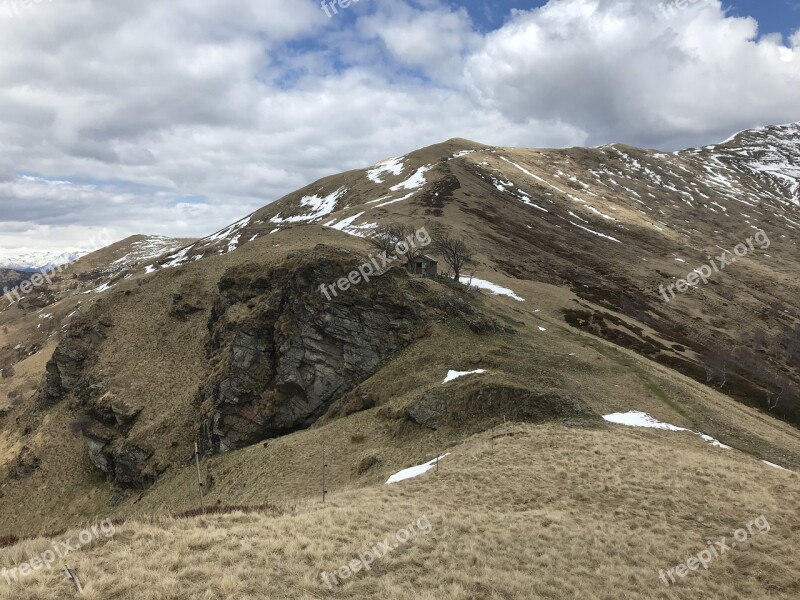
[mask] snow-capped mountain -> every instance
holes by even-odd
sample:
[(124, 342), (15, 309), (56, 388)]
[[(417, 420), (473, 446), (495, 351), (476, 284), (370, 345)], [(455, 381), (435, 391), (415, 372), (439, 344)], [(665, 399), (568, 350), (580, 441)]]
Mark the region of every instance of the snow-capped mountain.
[(40, 251), (28, 249), (0, 249), (0, 268), (22, 271), (41, 271), (54, 268), (75, 261), (90, 252), (86, 250), (73, 249), (58, 251)]

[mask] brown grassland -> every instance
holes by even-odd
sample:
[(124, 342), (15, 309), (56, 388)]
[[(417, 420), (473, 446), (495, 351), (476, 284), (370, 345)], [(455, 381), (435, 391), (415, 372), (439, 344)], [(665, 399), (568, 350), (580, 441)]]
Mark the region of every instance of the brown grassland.
[[(728, 217), (704, 212), (690, 215), (676, 198), (661, 201), (662, 217), (680, 224), (691, 215), (706, 247), (691, 247), (676, 230), (655, 236), (649, 214), (597, 183), (591, 201), (624, 223), (625, 244), (599, 245), (595, 236), (570, 229), (557, 214), (560, 189), (569, 185), (553, 174), (556, 166), (570, 173), (617, 160), (611, 150), (532, 151), (489, 148), (457, 140), (417, 152), (409, 168), (436, 163), (437, 179), (413, 201), (369, 209), (371, 220), (419, 225), (440, 219), (471, 241), (475, 255), (468, 273), (514, 290), (525, 302), (467, 289), (450, 282), (398, 275), (398, 286), (379, 289), (429, 300), (456, 293), (478, 313), (515, 332), (476, 333), (462, 317), (434, 309), (424, 332), (349, 393), (365, 393), (375, 402), (353, 413), (331, 411), (307, 429), (202, 460), (207, 505), (218, 511), (207, 516), (175, 517), (198, 507), (198, 481), (192, 452), (198, 434), (197, 391), (209, 373), (208, 325), (223, 276), (232, 268), (251, 264), (266, 270), (331, 250), (362, 258), (372, 250), (364, 240), (316, 224), (290, 225), (275, 233), (270, 218), (297, 205), (304, 193), (321, 191), (316, 184), (258, 212), (240, 235), (249, 241), (230, 253), (211, 246), (181, 267), (145, 273), (145, 262), (115, 275), (113, 289), (95, 292), (108, 278), (106, 267), (128, 254), (132, 238), (90, 256), (64, 272), (46, 305), (0, 309), (0, 368), (13, 365), (13, 374), (0, 379), (0, 536), (9, 536), (0, 552), (0, 568), (12, 568), (105, 519), (114, 519), (116, 532), (10, 585), (0, 575), (0, 600), (65, 599), (79, 596), (62, 574), (65, 563), (75, 568), (90, 600), (312, 598), (465, 599), (794, 599), (800, 597), (800, 436), (797, 427), (755, 408), (754, 386), (731, 389), (704, 379), (697, 346), (685, 341), (696, 333), (715, 348), (747, 346), (757, 326), (772, 337), (800, 324), (796, 304), (798, 280), (785, 270), (798, 262), (796, 244), (775, 215), (764, 217), (775, 240), (770, 261), (748, 256), (712, 284), (664, 304), (657, 287), (702, 262), (716, 244), (727, 248), (752, 227), (739, 219), (721, 236)], [(83, 407), (73, 394), (43, 411), (35, 405), (47, 363), (70, 323), (88, 314), (110, 324), (99, 355), (85, 371), (120, 400), (142, 409), (128, 437), (153, 446), (152, 465), (159, 475), (152, 488), (119, 490), (93, 465), (78, 427)], [(508, 415), (489, 410), (452, 414), (436, 431), (408, 417), (408, 410), (431, 392), (466, 406), (471, 394), (500, 389), (543, 400), (537, 417), (503, 425)], [(771, 527), (668, 588), (659, 579), (659, 570), (672, 568), (763, 515)], [(321, 578), (424, 515), (433, 526), (331, 590)], [(372, 204), (392, 183), (377, 186), (360, 171), (325, 178), (323, 188), (351, 190), (338, 219)], [(691, 433), (628, 428), (603, 421), (599, 416), (632, 410), (712, 436), (734, 449), (717, 449)], [(387, 487), (387, 476), (447, 452), (439, 471)], [(498, 194), (492, 178), (503, 176), (551, 210), (534, 212), (519, 199)], [(602, 315), (608, 330), (569, 325), (567, 313)], [(779, 372), (795, 375), (780, 344), (764, 355)], [(198, 309), (182, 319), (171, 317), (170, 308), (176, 295)], [(537, 184), (501, 157), (506, 154), (549, 179)], [(485, 373), (442, 384), (448, 369), (468, 371), (481, 368)], [(322, 452), (327, 457), (328, 502), (321, 503)], [(39, 463), (20, 477), (14, 467), (33, 455)], [(669, 368), (678, 363), (701, 368), (699, 377)], [(456, 162), (446, 158), (464, 147), (480, 150)], [(584, 411), (566, 418), (558, 410), (576, 404)], [(650, 188), (645, 180), (629, 183), (644, 196)], [(259, 511), (226, 509), (264, 505), (277, 508)]]
[[(774, 469), (737, 452), (716, 449), (690, 434), (632, 429), (619, 426), (579, 427), (515, 424), (514, 435), (498, 436), (492, 447), (488, 433), (479, 434), (454, 447), (438, 471), (391, 486), (379, 484), (332, 494), (327, 505), (308, 499), (278, 514), (233, 514), (181, 519), (165, 517), (133, 519), (116, 526), (116, 535), (69, 555), (68, 562), (75, 567), (89, 600), (129, 599), (384, 598), (394, 599), (431, 598), (591, 598), (595, 599), (796, 598), (800, 592), (797, 574), (800, 569), (800, 483), (796, 474)], [(726, 537), (762, 514), (769, 520), (770, 531), (752, 538), (669, 588), (659, 581), (659, 570), (673, 567), (704, 549), (710, 541)], [(433, 531), (418, 535), (330, 591), (320, 575), (337, 569), (422, 516), (429, 518)], [(11, 586), (0, 580), (0, 598), (19, 600), (78, 597), (59, 569), (41, 570)], [(0, 559), (4, 565), (20, 563), (50, 548), (50, 540), (36, 538), (1, 552)], [(54, 539), (78, 538), (75, 530)]]

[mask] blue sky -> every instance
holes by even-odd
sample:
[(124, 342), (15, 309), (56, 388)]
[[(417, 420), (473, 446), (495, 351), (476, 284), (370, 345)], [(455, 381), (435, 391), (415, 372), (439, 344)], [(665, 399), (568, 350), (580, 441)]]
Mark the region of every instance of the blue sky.
[[(732, 15), (739, 16), (750, 16), (756, 18), (759, 22), (762, 33), (780, 32), (785, 35), (789, 35), (800, 26), (800, 0), (738, 0), (724, 3)], [(480, 0), (467, 0), (451, 4), (465, 7), (482, 30), (491, 30), (501, 26), (512, 9), (526, 10), (536, 7), (540, 7), (546, 4), (546, 0), (521, 1), (513, 0), (495, 0), (491, 2)]]
[(780, 32), (788, 36), (800, 26), (800, 0), (739, 0), (728, 4), (731, 9), (731, 14), (738, 16), (752, 16), (759, 21), (762, 33)]
[[(761, 34), (779, 32), (787, 36), (800, 26), (800, 0), (736, 0), (723, 2), (725, 7), (732, 16), (749, 16), (758, 20)], [(483, 0), (462, 0), (449, 2), (451, 6), (466, 8), (479, 31), (487, 32), (501, 27), (507, 19), (512, 10), (528, 10), (546, 5), (548, 0), (494, 0), (490, 2)], [(651, 1), (655, 4), (660, 4), (661, 0), (641, 0), (645, 2)], [(357, 10), (369, 10), (359, 6)], [(359, 0), (365, 3), (369, 0)]]
[(688, 0), (684, 8), (665, 15), (656, 0), (493, 0), (361, 0), (328, 19), (317, 0), (88, 0), (54, 1), (0, 6), (0, 248), (76, 247), (101, 227), (119, 238), (138, 232), (186, 237), (206, 235), (281, 197), (326, 175), (357, 168), (456, 136), (496, 145), (559, 147), (619, 142), (666, 150), (713, 143), (745, 128), (800, 120), (800, 0)]

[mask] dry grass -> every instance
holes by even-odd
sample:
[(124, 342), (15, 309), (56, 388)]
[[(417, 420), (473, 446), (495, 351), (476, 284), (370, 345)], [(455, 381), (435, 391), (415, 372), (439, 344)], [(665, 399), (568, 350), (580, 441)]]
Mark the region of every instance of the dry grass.
[[(489, 183), (472, 180), (457, 160), (450, 166), (464, 184), (456, 199), (443, 205), (444, 220), (476, 245), (476, 275), (512, 289), (528, 302), (493, 297), (484, 304), (500, 321), (519, 330), (515, 336), (477, 336), (456, 320), (432, 324), (430, 336), (404, 351), (362, 385), (376, 398), (377, 408), (339, 419), (322, 421), (314, 428), (205, 461), (202, 468), (216, 480), (207, 500), (214, 506), (272, 504), (286, 514), (239, 513), (176, 520), (168, 515), (196, 508), (197, 477), (189, 458), (197, 427), (192, 398), (208, 367), (204, 354), (206, 321), (219, 279), (227, 268), (249, 262), (275, 266), (293, 251), (307, 252), (318, 243), (367, 252), (365, 241), (314, 225), (298, 226), (242, 245), (237, 251), (144, 277), (142, 269), (104, 294), (67, 296), (47, 309), (53, 320), (11, 309), (0, 313), (0, 352), (12, 357), (15, 346), (43, 349), (15, 366), (15, 376), (0, 382), (0, 401), (20, 389), (27, 398), (35, 391), (62, 324), (82, 301), (81, 312), (96, 302), (114, 325), (93, 374), (122, 399), (144, 408), (131, 435), (152, 444), (167, 470), (153, 488), (112, 506), (113, 490), (89, 462), (84, 441), (68, 430), (77, 413), (72, 398), (41, 414), (25, 401), (6, 416), (0, 441), (0, 534), (28, 535), (94, 523), (108, 517), (126, 519), (112, 540), (101, 540), (72, 557), (90, 598), (577, 598), (797, 598), (798, 475), (770, 469), (754, 457), (800, 469), (800, 437), (794, 429), (630, 351), (565, 326), (561, 310), (574, 305), (578, 292), (591, 307), (581, 282), (597, 283), (611, 274), (625, 275), (645, 288), (655, 288), (665, 273), (683, 275), (671, 255), (686, 243), (678, 238), (669, 243), (647, 234), (646, 264), (634, 243), (614, 254), (598, 253), (596, 239), (570, 235), (515, 200), (496, 198)], [(522, 425), (522, 434), (498, 439), (490, 453), (487, 432), (471, 438), (469, 433), (498, 423), (504, 415), (436, 433), (393, 418), (426, 391), (440, 386), (447, 369), (469, 370), (486, 368), (482, 382), (561, 392), (581, 400), (598, 413), (643, 409), (659, 419), (708, 433), (743, 452), (722, 452), (689, 435), (613, 428), (583, 430), (554, 425)], [(764, 286), (791, 299), (797, 283), (749, 266), (725, 274), (743, 296), (728, 307), (708, 288), (676, 300), (688, 320), (726, 317), (733, 336), (746, 332), (768, 297), (750, 298), (754, 280), (785, 282)], [(667, 591), (657, 580), (658, 568), (670, 568), (763, 513), (773, 526), (770, 534)], [(424, 513), (434, 522), (433, 534), (417, 538), (333, 592), (323, 586), (318, 573), (333, 570)], [(59, 572), (42, 572), (9, 589), (0, 581), (0, 598), (70, 598), (75, 594)], [(448, 447), (455, 449), (440, 474), (388, 488), (382, 484), (390, 473), (426, 460)], [(425, 221), (430, 207), (419, 199), (374, 211), (376, 221)], [(24, 445), (43, 460), (40, 468), (25, 480), (8, 480), (5, 469)], [(0, 553), (0, 563), (10, 565), (29, 559), (48, 545), (48, 540), (28, 540)], [(368, 180), (347, 174), (331, 179), (333, 188), (344, 183), (364, 201), (380, 195)], [(173, 292), (204, 309), (183, 323), (167, 317)], [(328, 451), (330, 504), (319, 507), (321, 449)], [(508, 151), (512, 158), (552, 171), (548, 153)], [(620, 202), (618, 216), (634, 229), (649, 227), (639, 211)], [(776, 239), (775, 265), (795, 264), (796, 249)], [(543, 193), (514, 170), (505, 174), (540, 197)], [(282, 208), (274, 204), (252, 221), (271, 231), (267, 217)], [(121, 247), (91, 258), (87, 268), (103, 266)], [(469, 159), (508, 169), (498, 158), (485, 153)], [(600, 287), (616, 293), (618, 277)], [(374, 468), (358, 471), (365, 458)]]
[[(775, 470), (735, 452), (715, 449), (690, 435), (614, 427), (592, 430), (518, 424), (516, 435), (498, 438), (492, 451), (487, 434), (477, 435), (452, 451), (439, 472), (393, 486), (378, 485), (333, 496), (327, 506), (312, 502), (283, 515), (235, 514), (187, 519), (154, 518), (120, 524), (113, 539), (102, 539), (69, 557), (86, 589), (85, 597), (92, 600), (134, 599), (369, 598), (408, 600), (415, 598), (584, 598), (616, 600), (623, 598), (797, 598), (800, 557), (795, 551), (800, 537), (800, 482), (796, 474)], [(726, 536), (762, 514), (768, 518), (772, 530), (667, 589), (659, 581), (657, 571), (675, 566), (706, 547), (708, 540)], [(418, 535), (332, 591), (323, 584), (320, 572), (332, 572), (424, 515), (434, 527), (429, 535)], [(75, 594), (59, 571), (40, 571), (13, 586), (0, 585), (0, 598), (18, 600), (74, 598)], [(29, 559), (49, 546), (49, 540), (33, 540), (0, 552), (0, 564), (9, 565)]]

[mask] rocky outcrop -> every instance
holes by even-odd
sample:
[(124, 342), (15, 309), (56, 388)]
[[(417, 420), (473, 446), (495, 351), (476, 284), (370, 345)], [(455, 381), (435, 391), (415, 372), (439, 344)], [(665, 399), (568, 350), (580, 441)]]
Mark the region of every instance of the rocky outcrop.
[(339, 398), (376, 372), (391, 356), (425, 333), (424, 307), (414, 298), (402, 293), (409, 276), (401, 269), (394, 269), (379, 277), (326, 299), (320, 291), (321, 285), (336, 281), (354, 269), (356, 264), (348, 254), (328, 254), (305, 258), (299, 256), (290, 257), (285, 267), (264, 271), (256, 264), (230, 270), (219, 283), (219, 294), (209, 322), (210, 338), (208, 349), (215, 373), (201, 390), (197, 402), (202, 405), (201, 441), (204, 453), (224, 452), (311, 426)]
[(169, 313), (170, 316), (181, 321), (186, 321), (192, 315), (203, 310), (201, 307), (198, 307), (187, 302), (180, 293), (174, 293), (171, 300), (172, 304)]
[(120, 399), (113, 393), (104, 390), (104, 385), (92, 381), (90, 368), (107, 336), (107, 331), (112, 325), (110, 321), (95, 314), (87, 314), (77, 319), (71, 324), (47, 365), (45, 381), (38, 394), (37, 405), (41, 410), (49, 409), (70, 395), (74, 395), (81, 411), (76, 421), (82, 423), (79, 429), (86, 441), (90, 459), (97, 468), (105, 473), (107, 480), (123, 487), (146, 488), (154, 482), (158, 474), (146, 463), (155, 452), (141, 443), (129, 441), (126, 437), (143, 407)]
[(404, 416), (408, 420), (431, 429), (449, 427), (480, 430), (482, 425), (488, 421), (505, 418), (524, 422), (541, 422), (560, 419), (597, 419), (598, 415), (577, 399), (557, 391), (538, 391), (498, 384), (479, 384), (464, 385), (460, 387), (436, 388), (428, 391), (418, 400), (406, 408)]
[[(202, 454), (208, 455), (240, 448), (315, 425), (320, 418), (334, 419), (377, 407), (380, 394), (366, 381), (396, 354), (428, 333), (430, 321), (457, 318), (483, 333), (503, 333), (509, 330), (473, 308), (474, 299), (461, 285), (414, 279), (400, 266), (347, 289), (322, 294), (320, 287), (340, 280), (355, 270), (364, 258), (353, 253), (319, 246), (309, 253), (289, 255), (282, 264), (268, 269), (258, 264), (244, 264), (231, 269), (220, 279), (207, 324), (208, 376), (199, 382), (195, 401), (196, 413), (186, 416), (194, 421)], [(166, 446), (177, 443), (169, 430), (135, 427), (148, 401), (113, 389), (113, 381), (102, 380), (94, 366), (112, 323), (103, 317), (102, 307), (97, 307), (71, 324), (47, 367), (47, 378), (39, 393), (39, 407), (45, 411), (69, 396), (74, 410), (73, 432), (83, 434), (91, 463), (113, 483), (123, 488), (148, 488), (177, 458)], [(164, 316), (183, 321), (202, 309), (175, 292), (162, 306)]]
[(144, 489), (151, 486), (160, 474), (147, 462), (154, 454), (154, 450), (139, 443), (132, 442), (119, 435), (117, 430), (96, 423), (84, 429), (83, 434), (86, 441), (90, 458), (94, 466), (106, 474), (106, 480), (124, 488), (137, 488)]
[(142, 410), (141, 406), (134, 405), (129, 401), (119, 399), (116, 395), (110, 392), (107, 392), (100, 397), (89, 400), (88, 405), (88, 414), (93, 418), (107, 426), (115, 428), (124, 433), (128, 433), (132, 427), (139, 414)]
[(49, 408), (61, 401), (70, 393), (74, 392), (80, 396), (88, 393), (92, 384), (85, 376), (86, 363), (94, 357), (106, 336), (106, 331), (112, 325), (107, 321), (94, 321), (87, 317), (74, 321), (47, 364), (45, 381), (38, 395), (37, 402), (38, 408)]

